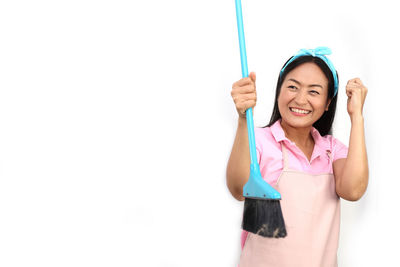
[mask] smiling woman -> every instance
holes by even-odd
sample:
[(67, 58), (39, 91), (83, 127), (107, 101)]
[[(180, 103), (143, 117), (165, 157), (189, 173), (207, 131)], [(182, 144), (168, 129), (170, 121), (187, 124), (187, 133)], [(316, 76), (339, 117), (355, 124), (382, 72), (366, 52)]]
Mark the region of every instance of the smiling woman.
[(286, 128), (291, 127), (296, 127), (298, 132), (303, 130), (304, 132), (303, 136), (309, 136), (310, 127), (327, 111), (331, 101), (328, 97), (328, 80), (320, 68), (315, 64), (311, 62), (307, 62), (300, 65), (296, 68), (289, 72), (281, 87), (281, 91), (278, 98), (278, 106), (281, 117), (285, 118), (282, 122), (282, 127)]
[[(336, 110), (338, 86), (338, 75), (333, 65), (325, 55), (330, 53), (329, 48), (318, 48), (314, 50), (302, 50), (286, 62), (280, 73), (277, 84), (273, 111), (269, 124), (261, 128), (255, 128), (257, 158), (263, 179), (282, 194), (281, 204), (287, 231), (287, 237), (280, 239), (265, 238), (246, 231), (242, 231), (242, 249), (239, 266), (279, 266), (283, 267), (296, 266), (304, 267), (337, 266), (337, 258), (340, 218), (340, 198), (352, 201), (359, 200), (366, 190), (368, 179), (368, 167), (363, 127), (362, 109), (366, 94), (366, 88), (358, 78), (350, 80), (346, 87), (348, 110), (352, 123), (349, 148), (331, 135)], [(227, 167), (227, 184), (233, 196), (239, 200), (243, 200), (242, 190), (249, 177), (249, 155), (245, 111), (256, 105), (255, 73), (250, 73), (249, 77), (243, 78), (233, 84), (231, 93), (239, 115), (237, 132)]]
[[(287, 113), (287, 108), (280, 107), (280, 101), (292, 101), (290, 107), (312, 111), (310, 122), (316, 119), (312, 124), (319, 132), (322, 136), (333, 133), (331, 130), (335, 115), (337, 100), (337, 92), (338, 84), (335, 79), (331, 70), (325, 62), (320, 57), (306, 56), (299, 57), (294, 60), (289, 59), (285, 65), (278, 79), (274, 104), (272, 115), (269, 124), (265, 127), (270, 127), (273, 123), (282, 118), (280, 110)], [(311, 103), (317, 108), (317, 110), (312, 109)], [(308, 100), (312, 102), (309, 104), (307, 104)], [(280, 98), (281, 90), (283, 93)], [(338, 76), (337, 72), (335, 71), (336, 76)], [(325, 106), (324, 110), (321, 106)], [(297, 98), (293, 99), (294, 95)], [(308, 105), (307, 109), (305, 105)]]

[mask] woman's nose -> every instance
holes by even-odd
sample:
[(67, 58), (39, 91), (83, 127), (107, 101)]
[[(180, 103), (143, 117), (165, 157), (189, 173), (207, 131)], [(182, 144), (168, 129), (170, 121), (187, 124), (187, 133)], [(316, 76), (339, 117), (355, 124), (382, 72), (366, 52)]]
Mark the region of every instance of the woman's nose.
[(307, 102), (307, 96), (305, 90), (299, 90), (297, 94), (296, 93), (295, 101), (297, 104), (302, 105), (306, 104)]

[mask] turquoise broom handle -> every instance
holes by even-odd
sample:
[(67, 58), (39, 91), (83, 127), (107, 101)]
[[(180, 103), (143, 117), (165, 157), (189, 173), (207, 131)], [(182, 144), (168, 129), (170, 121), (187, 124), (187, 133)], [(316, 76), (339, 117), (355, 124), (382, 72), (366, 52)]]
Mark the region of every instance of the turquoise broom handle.
[[(242, 14), (241, 0), (235, 0), (236, 6), (236, 11), (237, 21), (239, 40), (240, 51), (241, 61), (242, 73), (242, 77), (248, 77), (248, 71), (245, 41)], [(254, 127), (252, 108), (246, 109), (246, 115), (248, 134), (250, 153), (251, 164), (258, 164), (257, 160), (255, 140)]]

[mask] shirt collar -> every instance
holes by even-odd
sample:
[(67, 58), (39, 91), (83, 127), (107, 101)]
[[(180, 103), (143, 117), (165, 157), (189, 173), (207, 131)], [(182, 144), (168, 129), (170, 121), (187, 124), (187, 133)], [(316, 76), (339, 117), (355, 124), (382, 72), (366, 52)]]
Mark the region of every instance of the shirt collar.
[[(293, 142), (288, 139), (285, 135), (283, 128), (281, 126), (281, 119), (279, 119), (272, 125), (271, 125), (270, 129), (274, 138), (275, 138), (276, 142), (280, 142), (286, 139), (289, 143), (294, 144)], [(330, 152), (330, 144), (328, 139), (322, 137), (319, 132), (316, 128), (312, 127), (311, 131), (311, 135), (312, 135), (314, 139), (315, 145), (323, 151), (329, 150)]]

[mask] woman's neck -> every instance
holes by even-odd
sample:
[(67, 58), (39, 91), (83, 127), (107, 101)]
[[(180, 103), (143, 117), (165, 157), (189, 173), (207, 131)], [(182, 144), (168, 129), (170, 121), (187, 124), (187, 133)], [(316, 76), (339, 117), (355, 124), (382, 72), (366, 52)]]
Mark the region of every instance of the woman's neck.
[(311, 134), (311, 130), (312, 126), (302, 128), (292, 127), (282, 120), (281, 121), (281, 126), (284, 131), (286, 137), (293, 142), (298, 146), (303, 147), (307, 147), (314, 144), (314, 140)]

